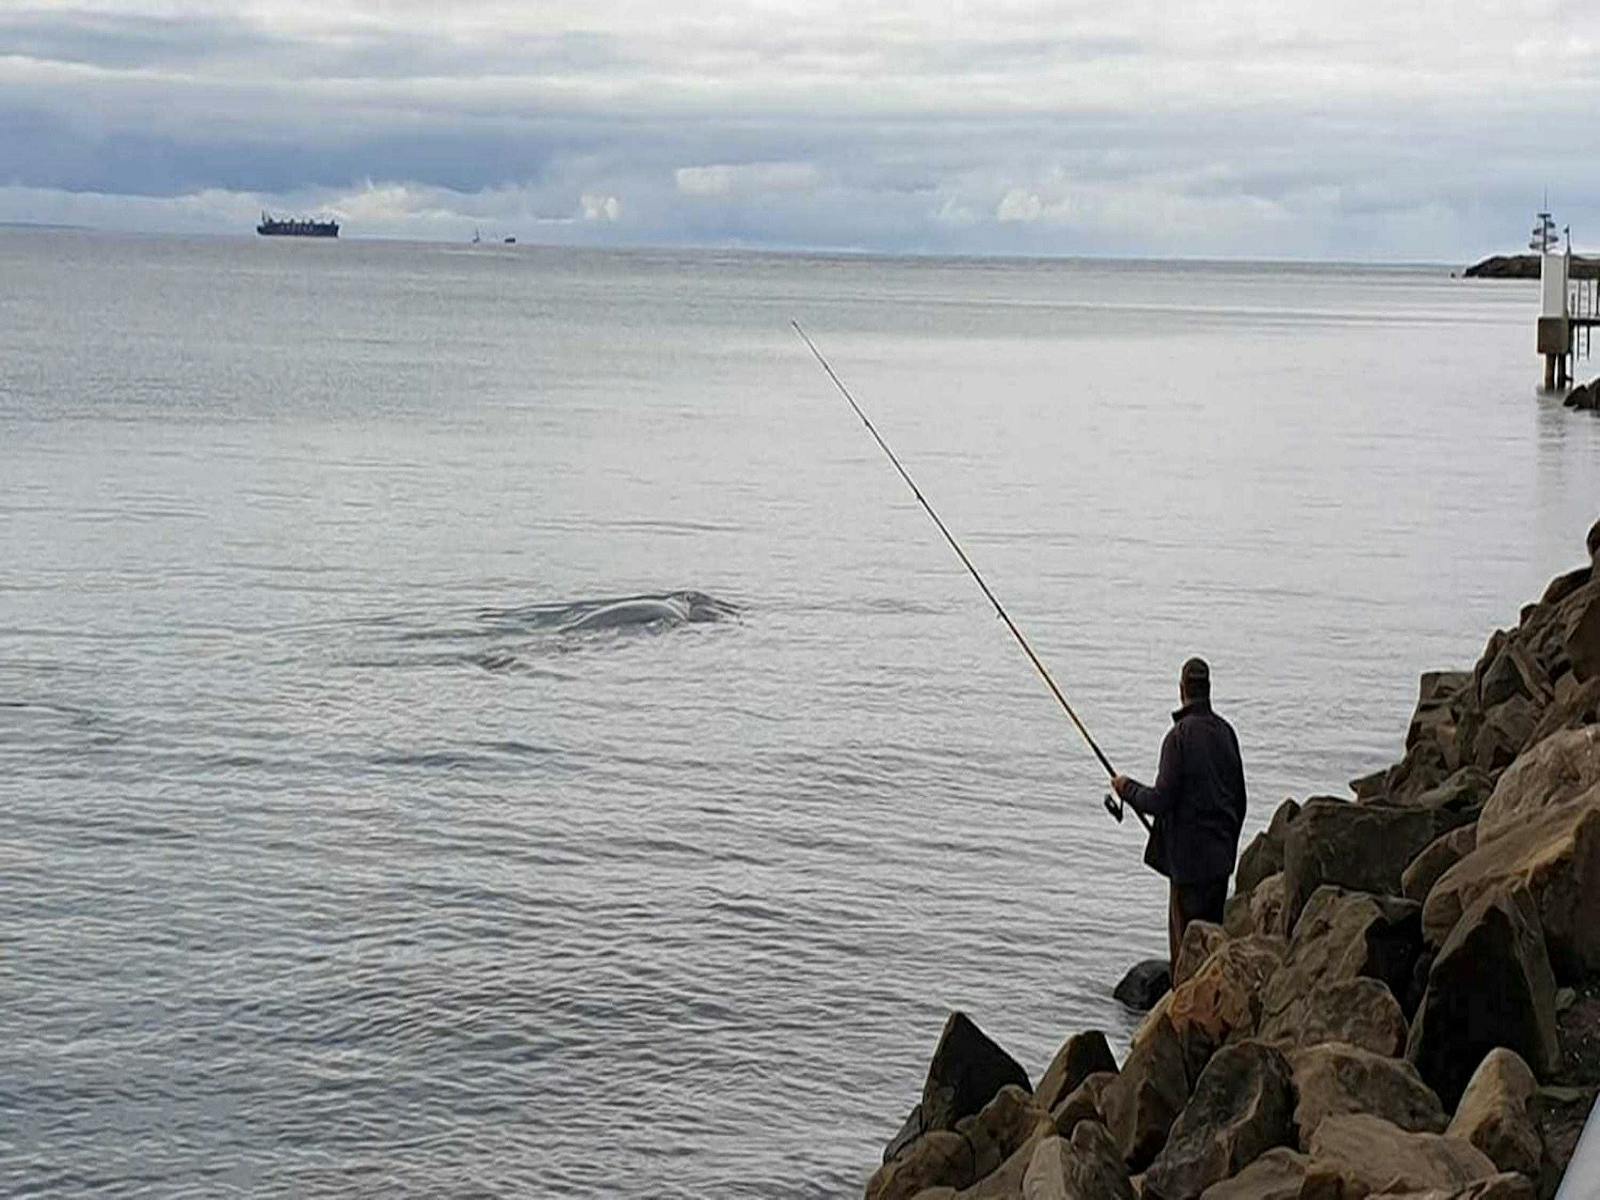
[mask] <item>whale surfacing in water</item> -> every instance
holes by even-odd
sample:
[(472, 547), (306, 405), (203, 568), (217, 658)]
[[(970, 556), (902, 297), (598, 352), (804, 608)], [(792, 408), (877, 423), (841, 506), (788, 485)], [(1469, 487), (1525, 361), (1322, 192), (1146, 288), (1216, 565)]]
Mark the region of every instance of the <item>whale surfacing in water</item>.
[(600, 603), (579, 613), (559, 627), (566, 633), (637, 628), (660, 628), (685, 624), (720, 621), (736, 615), (737, 607), (697, 591), (689, 590), (656, 595), (632, 597)]

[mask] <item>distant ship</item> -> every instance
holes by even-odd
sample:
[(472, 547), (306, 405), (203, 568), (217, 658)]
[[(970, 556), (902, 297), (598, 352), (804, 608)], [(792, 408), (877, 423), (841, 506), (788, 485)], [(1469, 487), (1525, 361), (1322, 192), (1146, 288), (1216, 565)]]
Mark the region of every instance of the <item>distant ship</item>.
[(256, 227), (258, 234), (265, 236), (279, 236), (329, 238), (337, 238), (340, 226), (336, 221), (294, 218), (276, 218), (263, 211), (261, 221)]

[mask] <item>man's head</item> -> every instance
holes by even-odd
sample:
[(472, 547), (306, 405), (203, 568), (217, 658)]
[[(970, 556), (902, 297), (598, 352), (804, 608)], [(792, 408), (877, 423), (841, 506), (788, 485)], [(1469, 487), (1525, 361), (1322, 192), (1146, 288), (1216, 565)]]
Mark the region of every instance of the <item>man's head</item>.
[(1180, 697), (1183, 704), (1210, 699), (1210, 677), (1208, 664), (1200, 657), (1192, 657), (1183, 664), (1180, 675)]

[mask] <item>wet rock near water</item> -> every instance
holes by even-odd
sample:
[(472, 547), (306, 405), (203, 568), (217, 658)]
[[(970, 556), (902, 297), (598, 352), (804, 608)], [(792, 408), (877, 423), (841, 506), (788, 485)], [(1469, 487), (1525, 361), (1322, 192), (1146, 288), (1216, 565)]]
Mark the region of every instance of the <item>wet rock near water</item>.
[(1600, 577), (1600, 520), (1584, 540), (1585, 565), (1556, 577), (1510, 627), (1493, 632), (1472, 669), (1425, 673), (1399, 761), (1353, 782), (1354, 801), (1323, 797), (1285, 802), (1244, 849), (1221, 925), (1192, 922), (1172, 966), (1160, 959), (1138, 964), (1116, 988), (1117, 1000), (1147, 1014), (1118, 1070), (1114, 1044), (1093, 1030), (1066, 1038), (1031, 1092), (1024, 1068), (959, 1013), (948, 1021), (918, 1103), (867, 1186), (868, 1200), (1129, 1200), (1550, 1200), (1600, 1091)]
[(1565, 407), (1581, 411), (1600, 411), (1600, 379), (1574, 388), (1568, 393), (1563, 402)]
[(1164, 959), (1150, 959), (1141, 961), (1129, 969), (1113, 991), (1114, 998), (1126, 1006), (1140, 1012), (1149, 1012), (1169, 989), (1171, 981), (1169, 962)]

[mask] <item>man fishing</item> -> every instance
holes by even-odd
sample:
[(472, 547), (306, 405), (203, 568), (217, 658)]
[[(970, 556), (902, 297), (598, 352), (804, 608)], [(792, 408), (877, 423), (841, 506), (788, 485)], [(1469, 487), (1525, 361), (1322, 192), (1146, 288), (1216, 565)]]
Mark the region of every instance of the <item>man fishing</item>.
[[(1174, 964), (1187, 922), (1202, 918), (1220, 923), (1245, 809), (1245, 786), (1237, 739), (1230, 725), (1211, 711), (1209, 669), (1204, 661), (1195, 657), (1184, 664), (1180, 678), (1181, 707), (1163, 744), (1156, 786), (1149, 788), (1117, 773), (1034, 649), (842, 380), (796, 320), (790, 324), (895, 468), (1040, 675), (1109, 778), (1118, 797), (1132, 806), (1151, 830), (1144, 861), (1170, 880), (1169, 949)], [(1105, 799), (1112, 816), (1121, 823), (1123, 805)], [(1145, 814), (1155, 818), (1153, 827)]]
[(1180, 707), (1173, 715), (1174, 724), (1163, 740), (1156, 783), (1150, 787), (1118, 773), (1111, 784), (1120, 800), (1155, 819), (1145, 853), (1145, 863), (1169, 879), (1169, 955), (1174, 968), (1187, 923), (1197, 919), (1221, 923), (1246, 807), (1246, 791), (1238, 740), (1230, 724), (1211, 710), (1209, 665), (1198, 657), (1183, 664), (1180, 675)]

